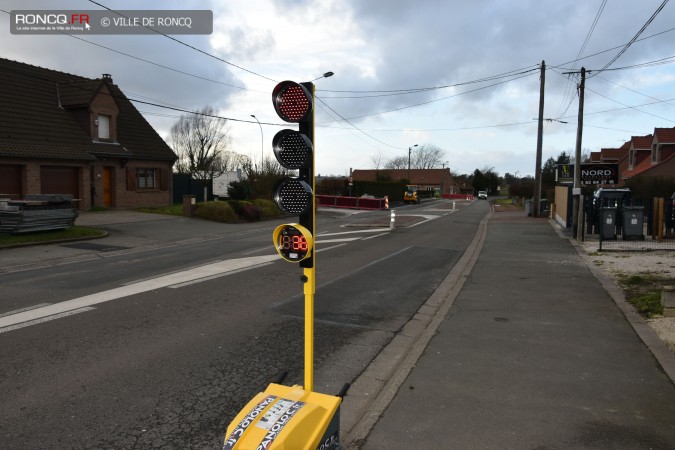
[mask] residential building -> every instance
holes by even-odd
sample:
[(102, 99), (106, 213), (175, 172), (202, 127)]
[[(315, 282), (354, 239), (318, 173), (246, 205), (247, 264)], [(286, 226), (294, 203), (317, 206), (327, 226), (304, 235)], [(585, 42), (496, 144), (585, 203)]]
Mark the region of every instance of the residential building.
[(127, 208), (131, 207), (167, 205), (171, 203), (171, 174), (176, 155), (133, 105), (114, 82), (111, 75), (105, 74), (100, 78), (92, 79), (0, 58), (0, 196), (20, 198), (27, 194), (71, 194), (78, 202), (78, 207), (83, 210), (96, 206)]
[(441, 195), (446, 194), (453, 194), (460, 193), (454, 182), (449, 167), (442, 169), (412, 169), (409, 171), (406, 169), (385, 169), (377, 170), (373, 169), (363, 170), (356, 169), (351, 172), (352, 181), (385, 182), (408, 182), (411, 184), (418, 185), (421, 190), (439, 191)]
[(618, 148), (603, 148), (600, 152), (591, 152), (591, 163), (615, 163), (619, 165), (619, 186), (623, 186), (627, 180), (637, 175), (652, 176), (675, 176), (675, 128), (655, 128), (653, 134), (642, 136), (632, 136), (631, 139)]

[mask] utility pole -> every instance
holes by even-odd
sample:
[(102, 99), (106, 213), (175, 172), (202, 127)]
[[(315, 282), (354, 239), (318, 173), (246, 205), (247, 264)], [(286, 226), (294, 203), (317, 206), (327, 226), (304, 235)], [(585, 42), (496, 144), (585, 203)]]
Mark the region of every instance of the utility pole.
[(577, 239), (579, 239), (579, 214), (581, 206), (580, 204), (581, 186), (581, 166), (580, 168), (583, 125), (584, 95), (586, 70), (583, 66), (580, 71), (581, 77), (579, 87), (579, 102), (578, 123), (575, 152), (574, 180), (573, 193), (573, 236)]
[(538, 116), (538, 130), (536, 154), (535, 182), (534, 191), (534, 201), (532, 213), (532, 217), (538, 217), (540, 213), (541, 193), (541, 169), (542, 155), (543, 133), (544, 98), (545, 76), (545, 61), (542, 60), (541, 66), (540, 87), (539, 118)]

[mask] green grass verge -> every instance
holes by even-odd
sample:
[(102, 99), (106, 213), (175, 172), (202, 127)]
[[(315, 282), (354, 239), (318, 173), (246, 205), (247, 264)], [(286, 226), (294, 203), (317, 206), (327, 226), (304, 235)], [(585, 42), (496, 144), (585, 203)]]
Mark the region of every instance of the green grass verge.
[(0, 234), (0, 248), (5, 247), (24, 244), (39, 243), (47, 243), (51, 241), (91, 238), (97, 237), (105, 235), (105, 231), (88, 227), (74, 226), (64, 230), (59, 230), (36, 232), (17, 234)]
[(661, 294), (662, 286), (675, 284), (675, 280), (661, 275), (657, 273), (644, 272), (639, 274), (627, 275), (620, 275), (618, 281), (626, 296), (626, 299), (633, 305), (639, 313), (647, 317), (654, 317), (663, 313), (663, 309), (661, 303)]

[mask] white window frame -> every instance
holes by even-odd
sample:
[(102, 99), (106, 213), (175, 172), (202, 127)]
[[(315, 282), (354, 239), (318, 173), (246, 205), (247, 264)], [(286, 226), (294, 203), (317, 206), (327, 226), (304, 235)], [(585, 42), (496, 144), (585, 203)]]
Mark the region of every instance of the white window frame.
[(98, 139), (111, 140), (111, 128), (110, 130), (111, 122), (111, 116), (99, 114), (97, 117), (97, 129), (98, 129), (97, 133)]
[(156, 181), (157, 177), (157, 173), (156, 169), (150, 168), (137, 168), (136, 171), (137, 185), (137, 189), (157, 189), (157, 185)]

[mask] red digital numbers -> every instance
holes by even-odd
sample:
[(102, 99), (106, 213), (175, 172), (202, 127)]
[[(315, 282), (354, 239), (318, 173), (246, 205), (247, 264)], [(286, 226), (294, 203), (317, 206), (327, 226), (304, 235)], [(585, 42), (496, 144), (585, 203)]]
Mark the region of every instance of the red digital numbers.
[(282, 258), (290, 262), (299, 262), (304, 260), (310, 256), (313, 249), (313, 241), (311, 233), (301, 225), (297, 224), (282, 224), (277, 227), (274, 232), (273, 237), (276, 249)]
[(306, 240), (304, 236), (292, 235), (283, 235), (282, 238), (282, 250), (291, 250), (295, 251), (304, 252), (308, 251), (308, 245)]

